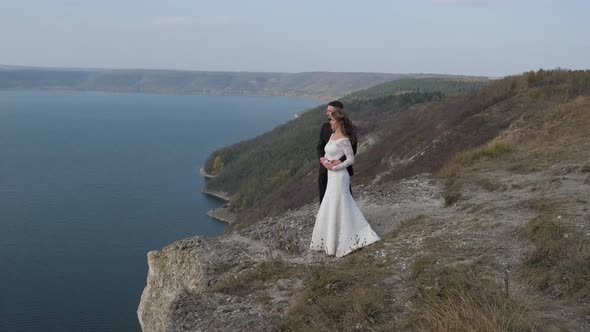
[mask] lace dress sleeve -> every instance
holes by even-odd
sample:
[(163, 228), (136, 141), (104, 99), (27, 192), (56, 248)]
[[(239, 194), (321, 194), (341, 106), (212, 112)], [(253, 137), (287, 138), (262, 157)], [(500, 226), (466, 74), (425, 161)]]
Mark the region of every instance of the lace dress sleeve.
[(333, 170), (336, 171), (347, 168), (349, 166), (353, 164), (355, 160), (355, 158), (352, 146), (349, 139), (344, 139), (337, 141), (337, 145), (342, 148), (346, 157), (345, 161), (333, 167)]

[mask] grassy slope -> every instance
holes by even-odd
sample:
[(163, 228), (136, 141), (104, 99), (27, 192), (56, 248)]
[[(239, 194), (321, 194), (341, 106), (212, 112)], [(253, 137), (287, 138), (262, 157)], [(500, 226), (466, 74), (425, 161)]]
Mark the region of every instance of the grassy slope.
[[(375, 106), (370, 104), (358, 111), (353, 110), (351, 114), (361, 125), (361, 134), (360, 142), (371, 143), (360, 150), (353, 180), (353, 185), (393, 181), (425, 172), (436, 172), (458, 152), (484, 144), (495, 137), (525, 114), (534, 114), (535, 110), (544, 109), (589, 93), (590, 85), (590, 75), (583, 71), (571, 73), (563, 71), (541, 72), (536, 76), (526, 75), (511, 77), (493, 82), (484, 88), (448, 98), (440, 102), (421, 103), (413, 106), (401, 109), (384, 105)], [(247, 212), (242, 219), (252, 221), (267, 213), (277, 213), (314, 200), (316, 196), (315, 172), (311, 169), (305, 177), (298, 179), (287, 184), (255, 205), (253, 212)]]
[[(226, 191), (234, 196), (233, 205), (239, 208), (254, 206), (253, 210), (265, 213), (273, 209), (278, 212), (288, 208), (295, 207), (314, 199), (316, 194), (315, 175), (317, 167), (315, 149), (320, 125), (325, 119), (324, 106), (305, 111), (296, 119), (256, 138), (227, 147), (213, 153), (206, 164), (206, 169), (211, 170), (215, 158), (220, 156), (224, 163), (223, 172), (215, 179), (208, 182), (207, 189)], [(479, 83), (474, 85), (471, 81), (464, 81), (462, 85), (453, 80), (451, 85), (438, 80), (436, 85), (432, 85), (432, 79), (416, 80), (412, 79), (391, 82), (386, 85), (396, 91), (395, 85), (406, 90), (408, 85), (422, 87), (423, 92), (406, 93), (399, 96), (393, 92), (383, 97), (358, 98), (359, 95), (368, 96), (373, 95), (373, 88), (342, 99), (346, 104), (346, 110), (353, 118), (359, 127), (361, 138), (361, 151), (369, 149), (366, 140), (372, 133), (379, 132), (387, 121), (396, 121), (395, 114), (403, 112), (418, 104), (442, 101), (447, 94), (453, 96), (456, 92), (478, 87)], [(377, 168), (363, 174), (367, 176), (374, 176)], [(442, 91), (430, 90), (434, 86), (441, 87)], [(380, 94), (383, 86), (376, 86)]]

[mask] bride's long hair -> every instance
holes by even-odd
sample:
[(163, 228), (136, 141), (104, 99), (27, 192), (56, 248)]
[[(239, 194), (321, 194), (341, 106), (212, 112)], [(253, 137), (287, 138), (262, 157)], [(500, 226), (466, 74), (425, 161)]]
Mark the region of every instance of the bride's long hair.
[(345, 112), (338, 109), (333, 111), (329, 116), (336, 121), (340, 125), (343, 132), (350, 140), (353, 145), (357, 143), (357, 128), (352, 122)]

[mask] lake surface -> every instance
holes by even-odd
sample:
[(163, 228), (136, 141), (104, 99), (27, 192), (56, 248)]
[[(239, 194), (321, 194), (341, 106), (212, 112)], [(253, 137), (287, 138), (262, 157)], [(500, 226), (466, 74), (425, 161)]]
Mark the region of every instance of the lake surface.
[(259, 97), (162, 95), (85, 92), (0, 91), (0, 331), (140, 331), (136, 311), (147, 276), (146, 254), (179, 239), (197, 235), (213, 236), (223, 231), (225, 225), (206, 216), (206, 212), (221, 203), (200, 193), (204, 182), (198, 170), (211, 152), (220, 147), (253, 137), (293, 118), (295, 113), (316, 106), (321, 102), (300, 99)]

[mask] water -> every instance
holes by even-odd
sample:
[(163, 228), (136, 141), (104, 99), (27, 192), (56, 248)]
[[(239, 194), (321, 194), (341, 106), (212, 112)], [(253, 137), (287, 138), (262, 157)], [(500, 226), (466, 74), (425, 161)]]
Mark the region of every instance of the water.
[(147, 274), (146, 253), (180, 239), (196, 235), (216, 235), (223, 231), (225, 225), (206, 216), (207, 211), (219, 205), (219, 201), (199, 193), (204, 183), (198, 170), (211, 152), (220, 147), (254, 136), (290, 119), (296, 112), (318, 105), (317, 101), (267, 97), (239, 97), (126, 94), (85, 92), (0, 91), (0, 331), (140, 331), (136, 311)]

